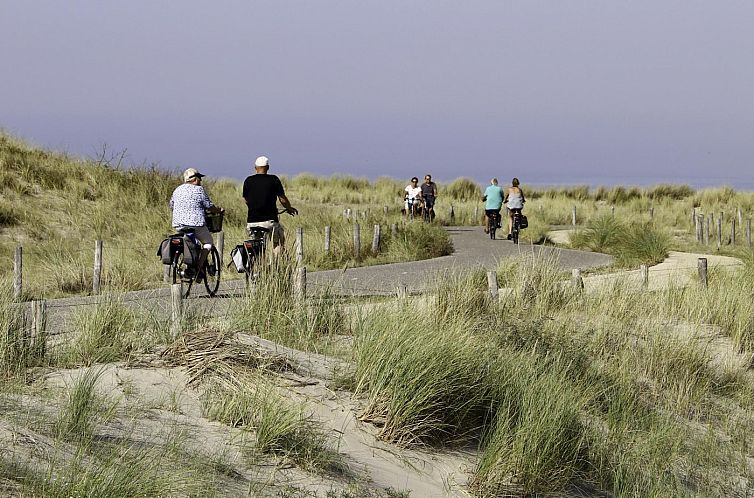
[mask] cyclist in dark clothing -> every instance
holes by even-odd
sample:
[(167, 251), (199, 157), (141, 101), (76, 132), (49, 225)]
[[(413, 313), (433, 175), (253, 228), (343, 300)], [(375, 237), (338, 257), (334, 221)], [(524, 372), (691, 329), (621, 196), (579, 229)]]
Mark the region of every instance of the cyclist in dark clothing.
[(255, 174), (246, 178), (244, 182), (242, 195), (248, 207), (247, 222), (247, 231), (254, 227), (263, 227), (270, 230), (274, 254), (279, 255), (282, 251), (285, 243), (284, 228), (279, 222), (277, 207), (278, 199), (288, 213), (292, 215), (298, 214), (297, 210), (291, 206), (290, 202), (286, 196), (280, 179), (275, 175), (268, 175), (269, 161), (267, 157), (261, 156), (255, 160)]
[(421, 194), (422, 200), (424, 204), (424, 209), (428, 209), (430, 219), (434, 219), (435, 214), (434, 211), (434, 206), (437, 195), (437, 188), (436, 184), (432, 180), (431, 175), (427, 174), (424, 178), (425, 182), (421, 186)]

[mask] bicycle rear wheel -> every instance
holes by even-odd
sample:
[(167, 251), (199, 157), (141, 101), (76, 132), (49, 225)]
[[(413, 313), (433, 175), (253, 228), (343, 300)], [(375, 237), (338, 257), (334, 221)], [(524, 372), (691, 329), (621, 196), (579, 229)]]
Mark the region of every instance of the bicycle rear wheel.
[(488, 229), (490, 237), (490, 239), (495, 240), (495, 234), (497, 227), (497, 220), (495, 216), (494, 215), (490, 215), (489, 217), (488, 215)]
[(171, 271), (173, 284), (182, 283), (185, 291), (182, 297), (186, 298), (189, 296), (193, 282), (193, 279), (183, 277), (181, 268), (187, 267), (184, 263), (184, 258), (182, 253), (176, 253), (173, 260)]
[(220, 265), (219, 254), (216, 248), (213, 246), (207, 255), (204, 266), (204, 274), (203, 279), (206, 290), (210, 296), (214, 296), (216, 293), (219, 287), (221, 276), (221, 269)]

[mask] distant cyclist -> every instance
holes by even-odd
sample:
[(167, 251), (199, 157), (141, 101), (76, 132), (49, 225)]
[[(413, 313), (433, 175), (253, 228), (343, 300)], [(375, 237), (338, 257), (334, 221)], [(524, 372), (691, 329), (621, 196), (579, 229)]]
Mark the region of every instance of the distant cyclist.
[(432, 180), (431, 175), (427, 174), (424, 178), (424, 182), (421, 186), (421, 198), (424, 203), (424, 209), (428, 209), (430, 220), (434, 218), (434, 206), (437, 196), (437, 186)]
[(519, 188), (519, 179), (514, 177), (512, 180), (512, 186), (506, 190), (505, 197), (503, 201), (509, 209), (508, 232), (508, 241), (512, 238), (511, 232), (512, 232), (513, 217), (514, 211), (520, 214), (523, 208), (524, 203), (526, 202), (523, 191)]
[(497, 214), (497, 221), (498, 225), (497, 228), (500, 228), (500, 212), (502, 207), (504, 194), (503, 189), (499, 187), (497, 178), (492, 178), (490, 186), (487, 187), (482, 198), (485, 203), (485, 212), (484, 229), (485, 233), (489, 233), (488, 222), (489, 217), (493, 214)]
[(283, 186), (279, 178), (275, 175), (268, 175), (269, 159), (265, 156), (260, 156), (255, 161), (255, 174), (245, 178), (242, 195), (248, 207), (247, 220), (247, 230), (254, 227), (262, 227), (270, 230), (273, 247), (273, 253), (277, 256), (282, 252), (285, 242), (284, 228), (279, 222), (277, 207), (278, 200), (288, 213), (292, 215), (298, 214), (297, 209), (293, 208), (285, 194)]
[(404, 206), (405, 216), (408, 217), (413, 209), (415, 209), (415, 205), (421, 197), (421, 189), (418, 185), (418, 177), (412, 177), (409, 184), (405, 187), (404, 192)]
[(202, 185), (202, 178), (205, 176), (194, 168), (187, 168), (183, 174), (184, 183), (174, 190), (169, 205), (172, 211), (172, 226), (178, 230), (187, 231), (193, 231), (196, 238), (204, 244), (213, 244), (213, 237), (206, 225), (205, 212), (216, 213), (222, 210), (218, 207), (213, 205)]

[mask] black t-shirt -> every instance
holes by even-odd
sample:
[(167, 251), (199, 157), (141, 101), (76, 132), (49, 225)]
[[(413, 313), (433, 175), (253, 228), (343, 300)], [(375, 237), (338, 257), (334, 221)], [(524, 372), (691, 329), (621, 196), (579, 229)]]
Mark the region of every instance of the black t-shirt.
[(248, 205), (247, 223), (267, 221), (279, 221), (277, 210), (277, 198), (284, 195), (284, 190), (281, 181), (277, 176), (266, 174), (256, 174), (246, 178), (243, 187), (243, 195)]
[(434, 182), (426, 183), (426, 182), (421, 184), (421, 188), (422, 194), (425, 197), (434, 197), (435, 195), (435, 190), (436, 186)]

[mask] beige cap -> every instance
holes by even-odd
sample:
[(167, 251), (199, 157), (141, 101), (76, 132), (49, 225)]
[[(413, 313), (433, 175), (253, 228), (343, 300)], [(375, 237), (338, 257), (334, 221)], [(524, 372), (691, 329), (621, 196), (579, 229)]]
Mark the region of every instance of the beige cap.
[(255, 167), (260, 167), (269, 166), (269, 161), (268, 157), (264, 156), (259, 156), (255, 161)]
[(206, 176), (202, 174), (196, 169), (194, 168), (189, 168), (184, 171), (183, 176), (184, 182), (188, 182), (192, 180), (193, 178), (198, 177), (200, 178)]

